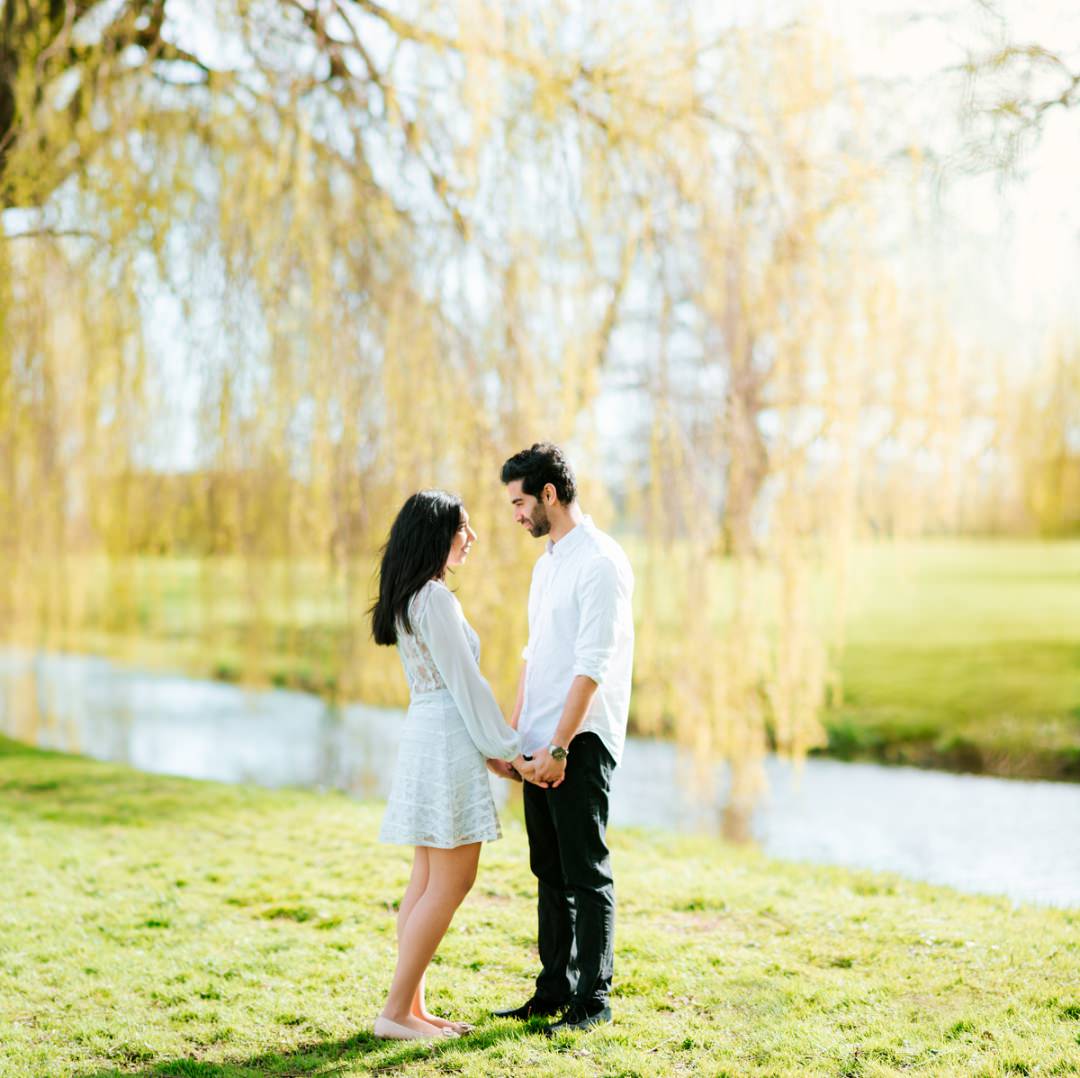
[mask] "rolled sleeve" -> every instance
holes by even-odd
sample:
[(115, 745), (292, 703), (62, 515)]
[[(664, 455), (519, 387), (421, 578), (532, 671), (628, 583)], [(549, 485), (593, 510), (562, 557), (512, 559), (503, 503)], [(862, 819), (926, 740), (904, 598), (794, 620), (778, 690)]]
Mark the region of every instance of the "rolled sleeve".
[(583, 575), (580, 596), (580, 620), (574, 650), (573, 674), (587, 676), (599, 686), (605, 680), (616, 648), (618, 604), (620, 582), (616, 566), (609, 558), (596, 558), (586, 569)]
[(464, 619), (456, 599), (447, 589), (435, 588), (422, 614), (419, 628), (431, 655), (477, 749), (488, 759), (514, 760), (521, 750), (521, 736), (507, 723), (490, 687), (475, 661), (466, 636)]

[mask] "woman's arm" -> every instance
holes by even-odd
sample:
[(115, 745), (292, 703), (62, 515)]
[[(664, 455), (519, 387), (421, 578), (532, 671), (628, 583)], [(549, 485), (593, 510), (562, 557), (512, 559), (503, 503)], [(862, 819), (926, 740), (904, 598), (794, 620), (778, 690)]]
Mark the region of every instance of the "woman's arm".
[(434, 587), (420, 618), (418, 628), (478, 750), (486, 757), (512, 761), (521, 755), (521, 736), (507, 724), (491, 689), (475, 661), (466, 636), (464, 622), (456, 600), (444, 587)]

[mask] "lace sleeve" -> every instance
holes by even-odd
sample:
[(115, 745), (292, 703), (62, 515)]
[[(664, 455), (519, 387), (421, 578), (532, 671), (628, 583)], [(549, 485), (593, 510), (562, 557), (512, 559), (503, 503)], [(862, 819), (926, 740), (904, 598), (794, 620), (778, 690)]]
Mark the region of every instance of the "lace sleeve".
[(422, 636), (478, 750), (486, 757), (513, 760), (521, 751), (520, 735), (505, 720), (488, 683), (481, 673), (467, 641), (464, 619), (456, 599), (446, 588), (433, 588), (419, 616), (416, 628)]

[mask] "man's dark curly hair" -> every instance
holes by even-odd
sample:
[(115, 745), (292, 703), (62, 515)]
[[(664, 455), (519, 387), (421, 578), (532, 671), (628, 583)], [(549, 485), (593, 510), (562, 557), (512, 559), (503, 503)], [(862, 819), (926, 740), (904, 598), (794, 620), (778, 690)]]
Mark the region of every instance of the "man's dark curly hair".
[(575, 501), (577, 496), (576, 480), (572, 469), (559, 446), (549, 442), (541, 442), (517, 453), (508, 459), (502, 467), (501, 478), (504, 485), (516, 480), (522, 480), (522, 491), (529, 496), (539, 497), (545, 485), (549, 483), (553, 485), (560, 503), (568, 505)]

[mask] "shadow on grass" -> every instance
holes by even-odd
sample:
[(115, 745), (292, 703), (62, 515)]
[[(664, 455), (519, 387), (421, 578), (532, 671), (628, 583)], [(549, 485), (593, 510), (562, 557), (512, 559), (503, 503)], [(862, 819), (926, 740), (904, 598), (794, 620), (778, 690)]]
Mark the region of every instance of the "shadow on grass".
[(437, 1059), (452, 1053), (481, 1052), (503, 1041), (518, 1039), (530, 1032), (539, 1033), (539, 1026), (500, 1023), (485, 1029), (479, 1029), (462, 1037), (435, 1042), (400, 1042), (379, 1040), (367, 1031), (342, 1040), (308, 1044), (286, 1053), (268, 1052), (245, 1059), (220, 1062), (206, 1062), (188, 1058), (140, 1066), (78, 1072), (78, 1078), (265, 1078), (283, 1078), (307, 1075), (335, 1075), (352, 1063), (362, 1063), (364, 1069), (374, 1073), (390, 1071), (424, 1060)]

